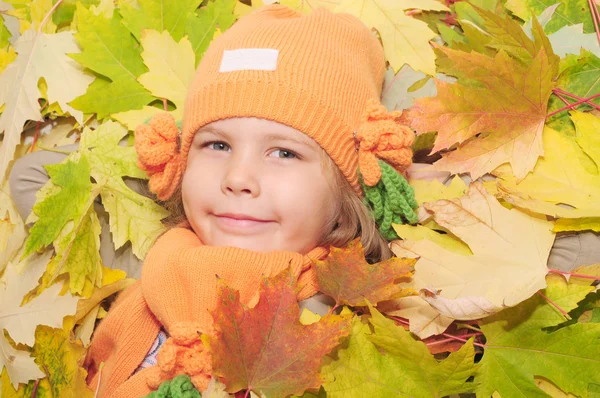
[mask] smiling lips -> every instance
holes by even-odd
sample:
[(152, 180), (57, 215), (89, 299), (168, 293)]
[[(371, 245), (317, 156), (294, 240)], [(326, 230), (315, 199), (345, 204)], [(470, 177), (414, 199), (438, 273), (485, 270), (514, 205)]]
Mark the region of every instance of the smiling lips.
[(228, 229), (233, 229), (237, 230), (242, 229), (248, 229), (259, 228), (270, 223), (270, 220), (264, 220), (258, 219), (248, 215), (228, 213), (214, 215), (219, 223), (223, 228)]

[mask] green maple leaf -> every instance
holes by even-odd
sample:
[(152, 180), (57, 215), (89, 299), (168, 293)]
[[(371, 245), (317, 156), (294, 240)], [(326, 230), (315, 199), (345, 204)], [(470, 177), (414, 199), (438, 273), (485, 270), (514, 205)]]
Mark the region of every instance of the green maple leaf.
[(371, 396), (391, 397), (396, 396), (427, 397), (438, 397), (472, 391), (474, 384), (466, 381), (475, 373), (473, 342), (468, 342), (458, 351), (450, 354), (448, 358), (440, 362), (433, 357), (423, 342), (415, 340), (410, 333), (371, 307), (372, 318), (368, 321), (373, 325), (374, 331), (358, 317), (354, 318), (352, 330), (347, 344), (337, 351), (337, 358), (322, 367), (321, 373), (328, 380), (323, 384), (328, 397), (332, 398), (341, 397), (345, 398)]
[(61, 164), (47, 165), (46, 169), (50, 177), (50, 181), (55, 187), (45, 198), (34, 205), (33, 212), (38, 216), (38, 220), (30, 230), (30, 234), (26, 242), (23, 258), (47, 246), (55, 240), (68, 221), (76, 222), (84, 216), (92, 203), (92, 184), (90, 180), (90, 166), (87, 158), (74, 155)]
[[(572, 64), (566, 67), (560, 75), (557, 81), (557, 86), (561, 89), (572, 94), (585, 98), (600, 93), (600, 58), (588, 51), (583, 50), (580, 57)], [(548, 125), (557, 131), (574, 134), (574, 125), (570, 120), (568, 111), (564, 111), (552, 116), (548, 121)], [(565, 103), (556, 96), (551, 96), (549, 103), (549, 112), (565, 107)], [(578, 110), (587, 110), (592, 108), (589, 105), (583, 104), (577, 107)]]
[(81, 294), (84, 288), (86, 278), (90, 280), (93, 285), (100, 285), (102, 277), (102, 263), (99, 252), (101, 227), (97, 215), (91, 205), (88, 211), (75, 223), (68, 223), (54, 242), (56, 255), (49, 263), (41, 282), (41, 290), (49, 287), (58, 275), (69, 273), (69, 286), (71, 292)]
[(202, 56), (207, 49), (216, 31), (218, 26), (222, 32), (228, 29), (235, 21), (236, 17), (233, 13), (237, 0), (224, 0), (222, 1), (208, 2), (206, 6), (201, 8), (188, 20), (187, 33), (196, 57), (196, 65), (198, 64)]
[(79, 151), (89, 159), (91, 176), (100, 187), (100, 194), (105, 208), (110, 215), (109, 220), (110, 227), (116, 250), (128, 241), (131, 241), (134, 254), (142, 259), (157, 237), (164, 231), (164, 227), (160, 221), (168, 215), (166, 211), (151, 199), (132, 191), (124, 182), (122, 177), (145, 178), (145, 173), (136, 166), (137, 155), (133, 146), (124, 147), (119, 145), (120, 140), (129, 132), (118, 123), (108, 121), (95, 130), (85, 128), (81, 138)]
[[(563, 391), (586, 397), (589, 383), (600, 383), (600, 323), (577, 323), (549, 332), (543, 329), (563, 323), (566, 318), (551, 304), (538, 294), (517, 306), (507, 309), (482, 321), (481, 329), (486, 338), (484, 354), (475, 378), (480, 384), (476, 391), (478, 397), (489, 397), (495, 391), (504, 397), (547, 397), (547, 395), (535, 385), (534, 376), (541, 376), (551, 381)], [(578, 304), (594, 287), (576, 284), (567, 284), (562, 277), (554, 275), (548, 278), (548, 286), (542, 293), (565, 311), (572, 311)]]
[(584, 23), (584, 33), (590, 33), (594, 32), (594, 28), (591, 11), (590, 12), (588, 0), (508, 0), (505, 7), (510, 10), (513, 14), (525, 21), (529, 20), (534, 15), (539, 15), (546, 9), (555, 4), (560, 3), (553, 16), (545, 27), (545, 31), (550, 34), (565, 26)]
[(128, 28), (138, 41), (141, 41), (142, 29), (153, 29), (161, 33), (166, 30), (176, 41), (180, 41), (183, 36), (187, 33), (188, 20), (193, 16), (193, 12), (200, 4), (202, 0), (138, 0), (139, 7), (135, 7), (131, 4), (125, 2), (120, 5), (120, 11), (123, 18), (123, 24)]
[(100, 120), (110, 114), (133, 109), (139, 109), (150, 102), (155, 98), (135, 79), (147, 71), (141, 56), (141, 50), (140, 46), (121, 22), (122, 18), (117, 12), (113, 12), (113, 17), (109, 19), (101, 15), (97, 16), (78, 3), (77, 8), (77, 15), (79, 30), (75, 37), (83, 50), (80, 54), (73, 54), (72, 57), (82, 65), (107, 78), (103, 79), (97, 78), (89, 87), (87, 93), (74, 100), (71, 104), (76, 108), (86, 113), (97, 113)]

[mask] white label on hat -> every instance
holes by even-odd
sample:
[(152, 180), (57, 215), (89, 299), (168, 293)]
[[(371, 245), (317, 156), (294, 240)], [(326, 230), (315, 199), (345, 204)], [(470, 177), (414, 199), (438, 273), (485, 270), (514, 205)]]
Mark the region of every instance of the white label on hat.
[(245, 48), (247, 49), (227, 50), (224, 51), (222, 61), (220, 67), (219, 72), (228, 72), (246, 70), (258, 70), (273, 71), (277, 69), (277, 65), (279, 50), (277, 49), (255, 48)]

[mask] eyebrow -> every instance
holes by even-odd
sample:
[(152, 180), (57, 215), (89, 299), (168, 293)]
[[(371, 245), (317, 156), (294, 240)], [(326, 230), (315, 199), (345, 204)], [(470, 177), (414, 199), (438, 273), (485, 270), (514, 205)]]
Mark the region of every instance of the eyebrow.
[[(309, 147), (310, 149), (314, 149), (310, 142), (299, 138), (294, 137), (290, 137), (277, 133), (267, 133), (264, 137), (265, 140), (270, 141), (274, 141), (278, 140), (285, 141), (290, 141)], [(212, 133), (216, 135), (224, 138), (228, 138), (227, 132), (211, 126), (206, 126), (197, 132), (197, 134), (204, 132)]]

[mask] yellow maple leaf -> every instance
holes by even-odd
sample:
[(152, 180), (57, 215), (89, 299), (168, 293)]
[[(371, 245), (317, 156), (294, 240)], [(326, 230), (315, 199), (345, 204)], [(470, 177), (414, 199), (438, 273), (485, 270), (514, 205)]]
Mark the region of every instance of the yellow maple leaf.
[[(434, 220), (469, 245), (473, 255), (463, 255), (450, 251), (427, 239), (415, 241), (400, 241), (393, 248), (396, 255), (402, 257), (420, 257), (415, 266), (415, 274), (410, 282), (402, 283), (403, 287), (412, 288), (421, 292), (421, 308), (432, 306), (437, 312), (419, 313), (419, 304), (412, 301), (414, 312), (406, 316), (417, 317), (416, 324), (430, 325), (427, 334), (436, 334), (444, 331), (450, 319), (475, 319), (521, 302), (546, 285), (545, 276), (547, 272), (546, 262), (553, 242), (552, 223), (540, 218), (535, 218), (515, 209), (507, 210), (493, 197), (486, 192), (481, 183), (476, 182), (471, 185), (467, 194), (461, 198), (450, 200), (443, 200), (423, 205), (433, 216)], [(415, 330), (411, 318), (411, 330), (423, 338), (428, 336), (421, 330)]]
[(448, 11), (447, 7), (435, 0), (341, 0), (339, 5), (335, 8), (335, 12), (343, 12), (351, 14), (359, 18), (369, 27), (374, 27), (379, 33), (382, 40), (386, 58), (397, 73), (404, 64), (410, 65), (416, 71), (421, 71), (429, 75), (435, 75), (435, 56), (429, 42), (436, 34), (428, 28), (426, 23), (406, 15), (405, 11), (411, 9), (441, 11)]
[(7, 180), (2, 186), (0, 190), (0, 272), (2, 272), (7, 264), (20, 248), (26, 237), (25, 225), (18, 212), (12, 199), (9, 194), (9, 188)]
[(65, 54), (79, 53), (80, 49), (71, 32), (66, 31), (54, 34), (45, 34), (31, 29), (26, 31), (17, 40), (14, 45), (15, 50), (18, 54), (14, 62), (9, 65), (0, 76), (0, 105), (7, 104), (0, 118), (0, 132), (4, 132), (4, 138), (0, 147), (0, 183), (4, 180), (9, 162), (13, 159), (15, 148), (19, 142), (24, 123), (28, 120), (42, 120), (38, 100), (42, 95), (38, 87), (39, 78), (44, 78), (48, 87), (47, 94), (49, 103), (57, 102), (62, 110), (69, 113), (77, 119), (79, 123), (83, 123), (83, 113), (71, 107), (68, 103), (85, 92), (88, 86), (95, 79), (92, 75), (84, 71), (84, 68)]
[(178, 44), (167, 31), (159, 32), (152, 30), (143, 30), (141, 41), (144, 50), (141, 55), (149, 71), (138, 78), (139, 82), (156, 97), (165, 98), (173, 102), (177, 109), (173, 114), (175, 120), (181, 120), (187, 91), (195, 73), (195, 54), (187, 37), (182, 38)]
[[(600, 129), (600, 119), (591, 114), (573, 111), (570, 115), (576, 127), (577, 134), (576, 138), (567, 136), (547, 127), (545, 128), (543, 138), (545, 155), (537, 163), (532, 173), (519, 182), (505, 165), (493, 172), (498, 178), (498, 194), (511, 204), (534, 212), (572, 220), (560, 222), (564, 230), (573, 229), (577, 230), (578, 219), (592, 229), (600, 230), (600, 174), (598, 165), (600, 165), (600, 141), (597, 134)], [(593, 160), (596, 165), (582, 162), (583, 154)]]
[(86, 381), (87, 371), (78, 365), (82, 360), (85, 353), (84, 347), (80, 344), (71, 342), (69, 336), (61, 329), (55, 329), (44, 326), (40, 326), (36, 331), (36, 340), (33, 350), (33, 355), (37, 364), (46, 370), (50, 384), (53, 397), (70, 398), (90, 398), (94, 396), (94, 392), (87, 387)]

